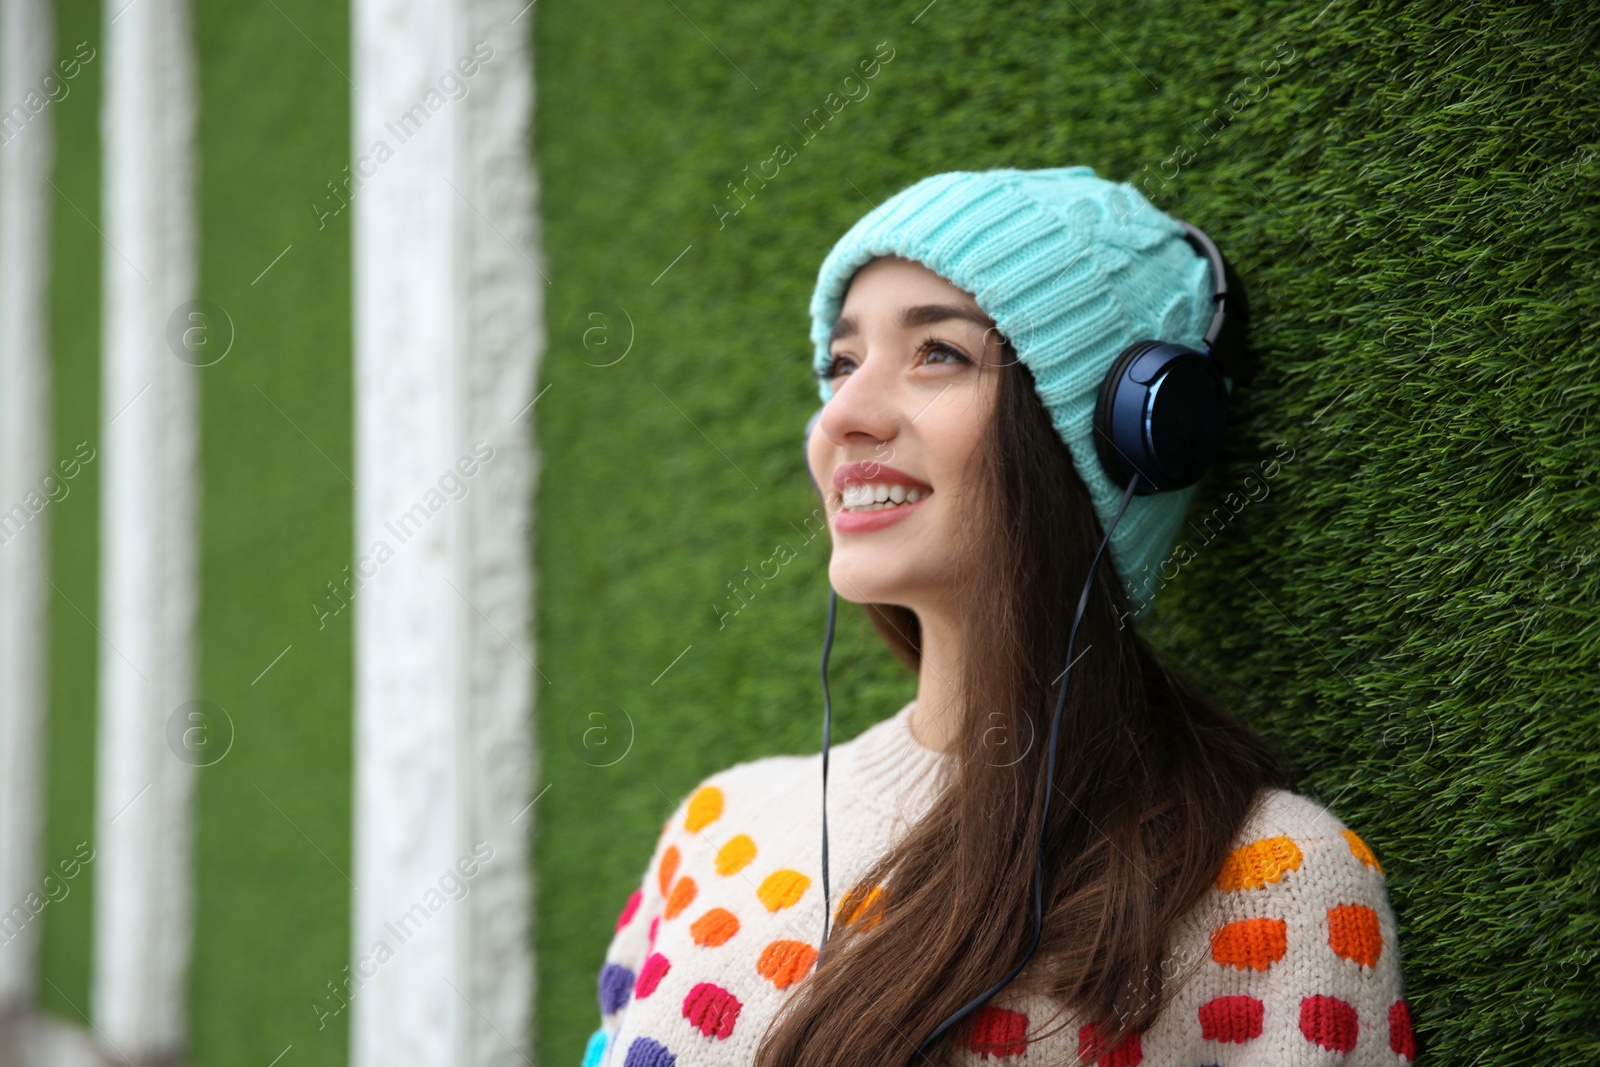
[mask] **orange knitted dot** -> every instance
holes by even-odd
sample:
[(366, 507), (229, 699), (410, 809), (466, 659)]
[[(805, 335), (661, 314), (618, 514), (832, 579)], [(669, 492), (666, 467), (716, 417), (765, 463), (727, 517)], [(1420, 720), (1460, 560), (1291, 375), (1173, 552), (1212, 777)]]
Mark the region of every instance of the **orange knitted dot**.
[(709, 910), (690, 925), (690, 932), (693, 939), (699, 945), (710, 947), (722, 945), (738, 932), (740, 925), (738, 919), (730, 912), (725, 909), (718, 907)]
[(661, 859), (658, 869), (658, 882), (663, 895), (667, 894), (680, 861), (680, 852), (676, 845), (672, 845), (666, 850)]
[(1334, 952), (1340, 956), (1366, 966), (1373, 966), (1380, 957), (1383, 945), (1377, 912), (1370, 907), (1358, 904), (1343, 904), (1328, 909), (1329, 934), (1328, 941)]
[(723, 811), (723, 793), (718, 787), (708, 785), (697, 789), (690, 797), (684, 825), (689, 832), (697, 832), (718, 819)]
[(669, 896), (662, 916), (669, 920), (674, 918), (682, 912), (694, 899), (697, 893), (697, 887), (695, 882), (690, 876), (684, 876), (679, 878), (673, 887)]
[(754, 842), (748, 835), (740, 834), (727, 841), (719, 850), (715, 859), (715, 866), (718, 874), (726, 876), (734, 874), (743, 868), (755, 857), (757, 850)]
[(1211, 938), (1213, 960), (1221, 964), (1230, 965), (1241, 970), (1248, 968), (1263, 972), (1286, 954), (1286, 924), (1282, 919), (1263, 917), (1232, 922), (1215, 931)]
[(880, 886), (874, 886), (866, 890), (856, 887), (847, 892), (836, 910), (835, 920), (841, 923), (863, 922), (868, 930), (881, 921), (885, 898), (884, 889)]
[(785, 989), (805, 976), (818, 956), (817, 950), (807, 943), (793, 940), (778, 940), (770, 943), (762, 952), (757, 962), (757, 971), (768, 979), (779, 989)]
[(758, 897), (768, 910), (774, 912), (792, 905), (798, 901), (809, 885), (811, 880), (805, 875), (791, 869), (780, 869), (769, 874), (757, 889)]
[(1278, 882), (1287, 871), (1298, 869), (1302, 861), (1302, 853), (1293, 840), (1286, 836), (1276, 836), (1259, 840), (1233, 850), (1226, 859), (1216, 879), (1217, 887), (1225, 891), (1260, 888), (1271, 882)]
[(1349, 829), (1341, 829), (1340, 833), (1345, 839), (1352, 853), (1365, 865), (1375, 869), (1381, 874), (1383, 870), (1374, 853), (1361, 837)]

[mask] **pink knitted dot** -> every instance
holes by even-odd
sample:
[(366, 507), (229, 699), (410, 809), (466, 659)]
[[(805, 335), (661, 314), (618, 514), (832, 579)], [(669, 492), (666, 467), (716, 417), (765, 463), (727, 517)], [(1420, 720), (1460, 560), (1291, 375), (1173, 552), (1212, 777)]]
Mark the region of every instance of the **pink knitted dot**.
[(648, 949), (653, 949), (656, 940), (658, 927), (660, 922), (660, 915), (656, 915), (651, 921), (648, 932)]
[(630, 922), (637, 911), (642, 898), (642, 890), (635, 889), (628, 898), (616, 921), (615, 930), (619, 931)]
[(645, 961), (641, 968), (635, 987), (635, 998), (640, 999), (647, 997), (654, 992), (660, 981), (668, 972), (671, 966), (670, 961), (660, 953), (653, 953)]
[(712, 983), (702, 982), (693, 987), (683, 1001), (682, 1015), (705, 1036), (724, 1039), (730, 1036), (743, 1005), (731, 992)]

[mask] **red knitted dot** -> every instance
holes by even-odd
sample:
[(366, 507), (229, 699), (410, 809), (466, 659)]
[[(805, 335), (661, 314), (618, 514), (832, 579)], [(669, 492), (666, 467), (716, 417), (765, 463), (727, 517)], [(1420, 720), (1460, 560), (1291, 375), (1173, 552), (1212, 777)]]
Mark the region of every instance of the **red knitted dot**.
[(636, 889), (628, 898), (616, 921), (615, 930), (620, 931), (632, 918), (637, 911), (642, 898), (642, 890)]
[(1331, 1050), (1347, 1053), (1355, 1047), (1359, 1027), (1358, 1014), (1354, 1006), (1338, 998), (1322, 995), (1313, 995), (1302, 998), (1299, 1027), (1306, 1039)]
[(1080, 1028), (1079, 1033), (1078, 1060), (1084, 1061), (1095, 1055), (1094, 1063), (1099, 1067), (1137, 1067), (1142, 1061), (1142, 1049), (1140, 1035), (1136, 1032), (1129, 1032), (1115, 1048), (1105, 1050), (1106, 1041), (1109, 1036), (1109, 1029), (1096, 1022), (1092, 1022)]
[(1247, 995), (1232, 995), (1215, 998), (1200, 1006), (1198, 1013), (1204, 1039), (1225, 1042), (1243, 1043), (1260, 1036), (1263, 1031), (1264, 1006), (1262, 1001)]
[(702, 982), (693, 987), (683, 1001), (682, 1015), (706, 1037), (726, 1038), (730, 1036), (743, 1004), (730, 992), (712, 983)]
[(962, 1042), (981, 1056), (1000, 1058), (1020, 1055), (1027, 1051), (1028, 1016), (1024, 1013), (986, 1004), (974, 1017), (969, 1031)]
[(660, 981), (670, 970), (671, 965), (667, 958), (658, 953), (653, 953), (645, 961), (641, 968), (635, 987), (635, 998), (640, 999), (646, 998), (655, 991)]
[(1388, 1015), (1390, 1032), (1389, 1041), (1392, 1051), (1403, 1057), (1409, 1062), (1414, 1062), (1416, 1057), (1415, 1037), (1408, 1006), (1404, 999), (1399, 999), (1390, 1007)]

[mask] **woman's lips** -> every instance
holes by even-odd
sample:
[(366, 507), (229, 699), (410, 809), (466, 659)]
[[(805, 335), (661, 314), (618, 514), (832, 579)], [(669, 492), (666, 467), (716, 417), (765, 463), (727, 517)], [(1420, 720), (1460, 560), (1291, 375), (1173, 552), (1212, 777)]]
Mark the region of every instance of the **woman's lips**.
[(853, 512), (841, 506), (834, 516), (834, 533), (860, 533), (878, 530), (897, 523), (922, 506), (931, 498), (931, 493), (914, 502), (908, 502), (867, 512)]

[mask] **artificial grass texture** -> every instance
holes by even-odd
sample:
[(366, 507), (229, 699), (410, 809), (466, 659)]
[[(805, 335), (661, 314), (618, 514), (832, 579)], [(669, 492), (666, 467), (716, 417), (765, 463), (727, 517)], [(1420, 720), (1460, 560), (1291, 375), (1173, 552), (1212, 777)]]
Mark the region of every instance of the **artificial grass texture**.
[[(352, 678), (350, 611), (319, 622), (314, 608), (353, 557), (353, 405), (349, 213), (320, 226), (313, 210), (349, 161), (349, 12), (346, 5), (277, 0), (266, 5), (199, 4), (194, 43), (200, 61), (200, 296), (226, 308), (236, 335), (224, 360), (202, 369), (201, 695), (226, 709), (236, 730), (233, 748), (221, 762), (200, 770), (197, 788), (195, 949), (190, 978), (190, 1062), (198, 1067), (271, 1063), (338, 1065), (347, 1063), (349, 1011), (334, 1011), (350, 957)], [(323, 1026), (315, 1003), (332, 1013)]]
[[(1293, 755), (1302, 783), (1372, 844), (1386, 870), (1423, 1062), (1442, 1064), (1600, 1061), (1596, 954), (1600, 655), (1597, 455), (1600, 367), (1592, 321), (1600, 293), (1593, 261), (1600, 83), (1588, 5), (1093, 3), (714, 4), (628, 0), (606, 8), (542, 4), (537, 13), (538, 155), (549, 292), (537, 561), (543, 779), (538, 841), (539, 1062), (576, 1064), (598, 1017), (594, 983), (614, 921), (672, 807), (702, 776), (747, 757), (818, 749), (821, 705), (814, 671), (825, 604), (826, 542), (796, 532), (812, 508), (798, 443), (816, 394), (808, 372), (806, 303), (820, 258), (870, 203), (938, 170), (1092, 164), (1103, 177), (1144, 180), (1156, 206), (1202, 225), (1237, 265), (1250, 293), (1262, 369), (1237, 399), (1228, 451), (1197, 497), (1196, 524), (1266, 458), (1293, 450), (1265, 498), (1235, 509), (1159, 594), (1147, 634)], [(896, 710), (914, 689), (852, 609), (835, 652), (837, 739)], [(809, 140), (797, 127), (885, 40), (895, 57)], [(738, 606), (726, 584), (754, 573), (783, 541), (799, 555), (719, 629), (718, 614)], [(756, 172), (783, 142), (795, 156), (731, 218), (729, 184)], [(615, 725), (610, 750), (577, 741), (599, 714)]]
[[(72, 455), (86, 442), (96, 456), (69, 483), (69, 494), (41, 515), (49, 522), (49, 576), (55, 588), (48, 590), (48, 702), (44, 863), (51, 868), (73, 855), (81, 842), (93, 843), (98, 625), (100, 445), (100, 260), (101, 248), (99, 109), (104, 61), (102, 8), (89, 0), (61, 0), (55, 6), (55, 53), (58, 59), (73, 56), (81, 41), (93, 49), (93, 60), (81, 66), (65, 97), (49, 105), (38, 121), (53, 123), (54, 157), (51, 169), (49, 321), (52, 379), (52, 462)], [(89, 1006), (94, 869), (92, 860), (68, 885), (68, 894), (42, 911), (38, 996), (42, 1008), (81, 1025)]]

